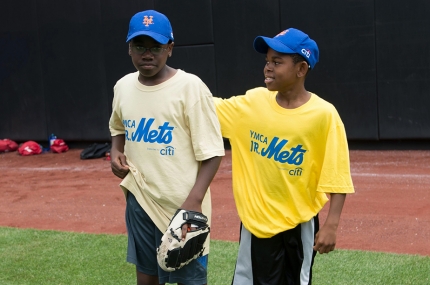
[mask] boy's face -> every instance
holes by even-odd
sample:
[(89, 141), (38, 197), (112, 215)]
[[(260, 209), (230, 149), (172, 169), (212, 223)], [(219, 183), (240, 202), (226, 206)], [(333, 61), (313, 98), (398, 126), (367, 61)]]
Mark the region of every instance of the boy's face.
[(266, 57), (266, 64), (264, 68), (265, 83), (269, 91), (274, 91), (285, 92), (292, 89), (298, 83), (301, 76), (301, 72), (303, 62), (295, 64), (292, 57), (290, 55), (277, 52), (270, 48), (269, 47)]
[(129, 44), (129, 54), (131, 57), (133, 64), (142, 76), (146, 79), (155, 78), (161, 76), (160, 72), (166, 65), (167, 58), (172, 54), (173, 43), (167, 44), (161, 44), (156, 41), (152, 38), (148, 36), (139, 36), (132, 39)]

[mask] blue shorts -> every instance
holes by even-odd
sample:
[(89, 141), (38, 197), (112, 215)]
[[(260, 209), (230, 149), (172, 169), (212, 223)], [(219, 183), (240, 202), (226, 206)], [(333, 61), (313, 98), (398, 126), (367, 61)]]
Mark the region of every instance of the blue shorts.
[(180, 283), (190, 285), (198, 285), (207, 284), (207, 270), (208, 256), (202, 256), (180, 269), (172, 272), (167, 272), (161, 269), (157, 262), (156, 249), (161, 243), (162, 232), (156, 226), (139, 204), (132, 193), (128, 192), (126, 207), (126, 223), (128, 235), (127, 262), (135, 264), (138, 271), (148, 275), (159, 276), (159, 284), (168, 283)]

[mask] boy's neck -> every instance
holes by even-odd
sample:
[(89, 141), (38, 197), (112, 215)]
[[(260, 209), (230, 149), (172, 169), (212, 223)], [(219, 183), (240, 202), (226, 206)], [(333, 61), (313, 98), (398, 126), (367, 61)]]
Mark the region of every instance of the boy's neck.
[(138, 81), (142, 84), (146, 86), (154, 86), (162, 83), (168, 80), (174, 76), (178, 70), (173, 68), (166, 65), (165, 65), (163, 69), (162, 69), (155, 75), (150, 77), (144, 76), (140, 73), (138, 77)]
[(311, 93), (307, 91), (307, 90), (303, 88), (298, 93), (297, 90), (292, 90), (285, 92), (280, 92), (279, 90), (276, 96), (276, 101), (278, 105), (286, 109), (294, 109), (299, 107), (303, 105), (309, 101), (311, 97)]

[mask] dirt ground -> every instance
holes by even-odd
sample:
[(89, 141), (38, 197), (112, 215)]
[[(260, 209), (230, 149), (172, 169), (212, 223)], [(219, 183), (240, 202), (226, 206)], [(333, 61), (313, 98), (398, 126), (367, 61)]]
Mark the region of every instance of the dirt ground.
[[(118, 185), (120, 181), (110, 172), (110, 163), (104, 159), (80, 160), (81, 149), (73, 149), (61, 154), (46, 153), (41, 155), (22, 157), (16, 152), (0, 154), (0, 183), (1, 187), (0, 212), (0, 226), (43, 229), (95, 233), (126, 234), (124, 216), (125, 202), (123, 194)], [(351, 162), (351, 170), (356, 193), (347, 197), (338, 231), (338, 239), (337, 248), (426, 255), (430, 255), (430, 151), (360, 151), (354, 150), (350, 152)], [(240, 223), (234, 205), (231, 187), (231, 157), (228, 151), (211, 186), (213, 205), (213, 213), (211, 235), (213, 239), (237, 241)], [(323, 223), (327, 212), (328, 204), (319, 215)]]

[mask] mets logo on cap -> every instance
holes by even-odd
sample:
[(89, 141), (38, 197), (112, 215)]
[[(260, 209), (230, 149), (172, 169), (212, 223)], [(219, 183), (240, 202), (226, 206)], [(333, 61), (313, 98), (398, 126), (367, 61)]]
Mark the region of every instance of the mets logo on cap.
[(146, 10), (148, 11), (137, 12), (131, 19), (129, 25), (129, 30), (127, 35), (126, 42), (130, 41), (134, 38), (138, 36), (148, 36), (152, 38), (156, 41), (162, 44), (166, 44), (170, 41), (174, 41), (172, 28), (169, 20), (165, 15), (154, 10)]
[(153, 16), (149, 16), (149, 17), (146, 15), (145, 15), (143, 20), (143, 24), (147, 27), (149, 27), (150, 24), (154, 24), (153, 21)]
[(289, 29), (285, 30), (276, 35), (275, 37), (281, 36), (286, 34), (289, 30), (287, 30)]

